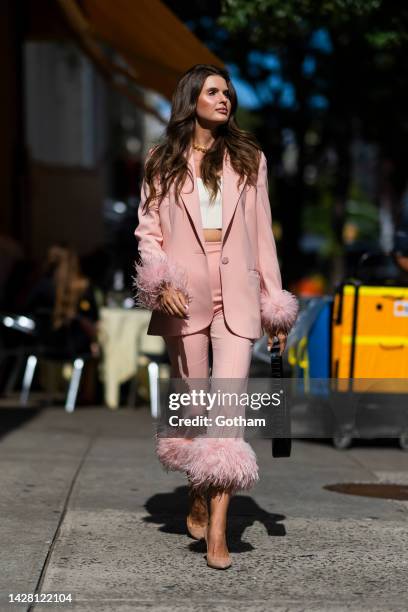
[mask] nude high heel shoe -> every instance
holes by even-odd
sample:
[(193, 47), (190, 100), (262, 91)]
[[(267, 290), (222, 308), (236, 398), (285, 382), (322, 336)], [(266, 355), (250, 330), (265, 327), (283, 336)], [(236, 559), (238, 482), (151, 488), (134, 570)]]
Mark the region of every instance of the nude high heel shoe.
[(215, 569), (224, 570), (229, 568), (232, 564), (232, 560), (230, 556), (226, 557), (218, 557), (208, 552), (208, 526), (205, 530), (205, 534), (204, 537), (206, 542), (207, 548), (207, 552), (206, 556), (207, 562), (207, 566)]

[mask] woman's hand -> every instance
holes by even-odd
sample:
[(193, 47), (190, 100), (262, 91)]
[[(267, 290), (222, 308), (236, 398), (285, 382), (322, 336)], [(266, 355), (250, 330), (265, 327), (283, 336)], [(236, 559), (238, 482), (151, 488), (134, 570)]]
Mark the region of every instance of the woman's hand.
[(268, 342), (267, 347), (270, 352), (272, 348), (274, 343), (274, 338), (277, 337), (279, 341), (280, 349), (280, 355), (282, 355), (286, 347), (287, 339), (287, 333), (284, 332), (280, 330), (275, 331), (268, 334)]
[(168, 287), (163, 290), (161, 295), (160, 304), (161, 310), (170, 315), (177, 316), (181, 318), (188, 318), (188, 304), (186, 298), (182, 292), (171, 287)]

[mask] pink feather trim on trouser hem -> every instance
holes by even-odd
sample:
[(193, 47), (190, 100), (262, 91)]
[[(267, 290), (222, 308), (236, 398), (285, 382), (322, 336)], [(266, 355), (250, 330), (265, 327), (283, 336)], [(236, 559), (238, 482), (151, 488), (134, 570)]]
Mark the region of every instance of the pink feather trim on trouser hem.
[(259, 480), (258, 467), (255, 453), (249, 444), (241, 438), (226, 438), (196, 437), (188, 451), (186, 469), (189, 480), (194, 487), (200, 490), (211, 488), (228, 491), (234, 493), (240, 490), (248, 490)]
[(240, 490), (248, 490), (259, 480), (256, 456), (251, 446), (244, 440), (240, 438), (221, 438), (197, 437), (193, 439), (179, 438), (161, 438), (156, 435), (156, 452), (159, 460), (166, 470), (186, 472), (188, 478), (191, 484), (195, 489), (204, 491), (210, 488), (227, 491), (232, 494)]
[(193, 443), (192, 439), (172, 437), (166, 438), (159, 437), (156, 433), (156, 453), (159, 460), (167, 471), (186, 471), (187, 467), (189, 451)]

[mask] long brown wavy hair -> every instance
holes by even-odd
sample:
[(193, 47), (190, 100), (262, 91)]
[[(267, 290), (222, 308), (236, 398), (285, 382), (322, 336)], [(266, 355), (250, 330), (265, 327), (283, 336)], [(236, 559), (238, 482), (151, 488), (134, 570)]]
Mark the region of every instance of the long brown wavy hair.
[(152, 148), (145, 163), (144, 188), (148, 188), (144, 209), (145, 213), (152, 201), (160, 205), (173, 184), (177, 203), (179, 203), (179, 195), (188, 174), (193, 186), (193, 179), (186, 154), (192, 143), (195, 129), (197, 101), (206, 79), (209, 75), (218, 75), (224, 78), (227, 84), (231, 106), (230, 114), (227, 122), (219, 126), (213, 145), (205, 154), (201, 162), (201, 175), (204, 183), (210, 191), (212, 200), (216, 197), (219, 187), (218, 176), (222, 168), (224, 155), (228, 154), (232, 168), (239, 176), (239, 187), (245, 179), (248, 185), (255, 185), (259, 166), (261, 148), (253, 135), (239, 128), (235, 118), (237, 107), (237, 94), (227, 71), (210, 64), (197, 64), (188, 70), (179, 80), (173, 94), (170, 120), (166, 128), (163, 141)]

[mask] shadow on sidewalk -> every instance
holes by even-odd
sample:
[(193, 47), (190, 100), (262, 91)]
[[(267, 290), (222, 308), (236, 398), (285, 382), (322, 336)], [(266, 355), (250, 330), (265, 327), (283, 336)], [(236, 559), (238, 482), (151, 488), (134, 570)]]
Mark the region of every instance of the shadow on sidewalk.
[(25, 423), (34, 418), (41, 412), (41, 409), (26, 408), (20, 407), (5, 407), (1, 406), (0, 411), (0, 440), (12, 431), (19, 428), (25, 424)]
[[(286, 517), (281, 514), (270, 513), (263, 509), (248, 495), (236, 494), (231, 499), (228, 512), (228, 528), (227, 533), (228, 545), (231, 552), (246, 552), (254, 549), (253, 545), (242, 539), (245, 531), (257, 521), (263, 524), (268, 536), (286, 536), (285, 526), (281, 523)], [(143, 521), (162, 525), (158, 530), (167, 533), (188, 535), (186, 528), (186, 518), (188, 506), (188, 486), (182, 486), (177, 488), (171, 493), (162, 493), (154, 495), (146, 502), (145, 507), (150, 516), (145, 517)], [(202, 552), (206, 549), (204, 540), (198, 541), (192, 539), (189, 547), (191, 551)]]

